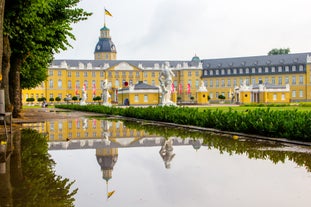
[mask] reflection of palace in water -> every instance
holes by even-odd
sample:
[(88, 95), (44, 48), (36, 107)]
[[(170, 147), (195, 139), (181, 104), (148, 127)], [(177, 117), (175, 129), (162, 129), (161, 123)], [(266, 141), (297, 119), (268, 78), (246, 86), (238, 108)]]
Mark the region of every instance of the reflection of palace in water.
[[(116, 121), (82, 118), (76, 119), (50, 121), (45, 123), (24, 124), (24, 127), (29, 127), (37, 130), (41, 133), (46, 134), (49, 141), (49, 150), (74, 149), (85, 149), (110, 148), (156, 146), (162, 146), (167, 139), (145, 132), (145, 131), (127, 127), (122, 121)], [(192, 145), (195, 150), (200, 148), (202, 141), (189, 139), (183, 139), (176, 137), (171, 137), (169, 138), (174, 146), (183, 145)]]
[(96, 149), (96, 158), (102, 172), (102, 178), (106, 181), (107, 193), (107, 199), (115, 192), (108, 190), (108, 183), (112, 176), (113, 169), (118, 159), (118, 148), (141, 147), (159, 147), (159, 153), (164, 163), (165, 168), (169, 169), (171, 167), (171, 163), (176, 154), (173, 151), (173, 146), (188, 145), (192, 145), (195, 150), (199, 149), (203, 141), (202, 139), (198, 139), (194, 140), (190, 138), (183, 139), (178, 137), (174, 137), (166, 138), (147, 133), (147, 132), (133, 128), (129, 128), (121, 121), (115, 121), (95, 119), (79, 118), (81, 119), (63, 120), (51, 121), (46, 123), (26, 124), (24, 126), (36, 129), (41, 133), (46, 134), (49, 140), (49, 150), (94, 149)]
[(175, 155), (173, 151), (173, 146), (186, 145), (192, 145), (195, 150), (197, 150), (201, 147), (202, 139), (198, 139), (194, 140), (190, 138), (182, 139), (178, 137), (174, 137), (166, 138), (147, 133), (147, 132), (133, 128), (129, 128), (121, 121), (115, 121), (95, 119), (81, 118), (80, 119), (58, 120), (44, 123), (26, 124), (24, 126), (36, 129), (41, 133), (46, 134), (49, 140), (49, 150), (92, 149), (96, 149), (96, 157), (97, 161), (100, 166), (103, 173), (103, 177), (107, 182), (112, 176), (112, 170), (118, 158), (118, 148), (141, 147), (154, 147), (159, 146), (159, 153), (162, 158), (166, 168), (170, 168), (170, 165)]

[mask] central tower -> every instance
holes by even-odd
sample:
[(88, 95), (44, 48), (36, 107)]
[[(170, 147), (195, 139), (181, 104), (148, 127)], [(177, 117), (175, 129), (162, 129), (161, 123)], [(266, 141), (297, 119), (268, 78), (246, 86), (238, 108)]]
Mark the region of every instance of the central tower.
[(97, 60), (116, 60), (116, 48), (110, 37), (110, 32), (109, 28), (106, 27), (106, 24), (103, 25), (105, 26), (100, 29), (100, 35), (98, 43), (96, 45), (94, 53), (94, 59)]

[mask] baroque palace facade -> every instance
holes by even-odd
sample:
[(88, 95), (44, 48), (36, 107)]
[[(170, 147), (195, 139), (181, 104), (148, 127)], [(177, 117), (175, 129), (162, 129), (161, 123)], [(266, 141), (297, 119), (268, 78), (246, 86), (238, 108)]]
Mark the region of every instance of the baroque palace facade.
[[(166, 67), (170, 67), (175, 75), (172, 86), (173, 97), (180, 97), (182, 102), (188, 102), (200, 100), (197, 92), (203, 83), (207, 89), (212, 102), (218, 102), (218, 95), (224, 95), (227, 102), (238, 102), (242, 103), (255, 102), (263, 102), (267, 103), (276, 102), (286, 102), (311, 101), (311, 53), (303, 53), (280, 55), (246, 57), (214, 59), (201, 59), (195, 55), (190, 61), (169, 61), (122, 60), (117, 60), (116, 54), (117, 54), (116, 48), (110, 37), (110, 30), (105, 26), (100, 31), (100, 36), (94, 52), (94, 60), (54, 60), (51, 64), (48, 70), (48, 79), (37, 87), (29, 90), (23, 90), (22, 95), (24, 105), (27, 98), (37, 98), (45, 97), (48, 101), (52, 98), (58, 97), (63, 101), (66, 96), (76, 96), (80, 99), (82, 87), (85, 87), (88, 96), (86, 102), (92, 103), (95, 96), (101, 96), (102, 92), (101, 86), (106, 78), (110, 87), (111, 102), (122, 104), (124, 103), (118, 99), (118, 91), (125, 88), (128, 85), (134, 85), (138, 83), (144, 83), (154, 88), (159, 86), (159, 75), (162, 69)], [(148, 94), (136, 99), (131, 104), (143, 105)], [(260, 94), (260, 90), (266, 92), (265, 97)], [(159, 100), (151, 102), (159, 104)]]

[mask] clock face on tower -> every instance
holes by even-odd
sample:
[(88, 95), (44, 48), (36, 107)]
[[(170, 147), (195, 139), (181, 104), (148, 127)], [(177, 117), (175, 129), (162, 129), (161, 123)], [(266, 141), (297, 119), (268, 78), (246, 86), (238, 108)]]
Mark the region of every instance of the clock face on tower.
[(100, 49), (100, 45), (97, 45), (97, 50), (99, 50)]

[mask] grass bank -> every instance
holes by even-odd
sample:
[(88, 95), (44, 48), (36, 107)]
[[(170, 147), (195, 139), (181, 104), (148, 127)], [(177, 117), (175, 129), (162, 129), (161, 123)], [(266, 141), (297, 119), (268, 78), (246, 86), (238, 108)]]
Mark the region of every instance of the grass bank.
[(282, 110), (273, 110), (269, 107), (259, 108), (253, 108), (249, 107), (242, 111), (236, 110), (237, 107), (232, 108), (228, 107), (228, 110), (203, 108), (187, 107), (180, 107), (168, 106), (162, 107), (158, 106), (140, 107), (129, 107), (125, 108), (117, 107), (109, 107), (97, 105), (88, 105), (84, 106), (78, 105), (58, 105), (54, 107), (83, 111), (101, 113), (109, 115), (118, 115), (128, 117), (165, 122), (211, 128), (227, 131), (238, 132), (257, 135), (295, 140), (309, 142), (311, 141), (311, 110), (305, 111), (300, 111), (296, 109)]

